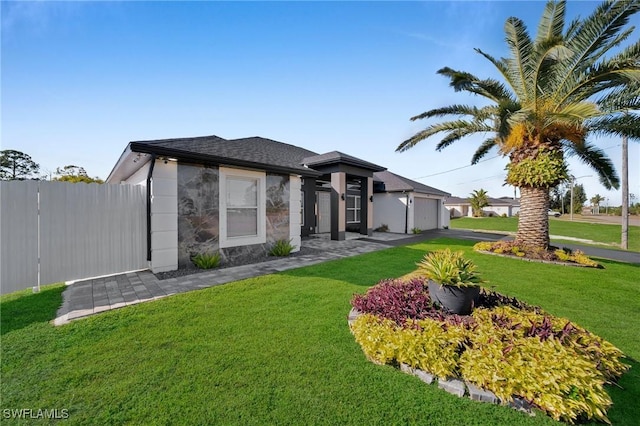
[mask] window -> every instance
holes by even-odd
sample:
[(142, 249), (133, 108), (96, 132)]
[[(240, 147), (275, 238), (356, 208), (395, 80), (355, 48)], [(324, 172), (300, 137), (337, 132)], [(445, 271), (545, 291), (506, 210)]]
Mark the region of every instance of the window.
[(240, 170), (220, 168), (220, 247), (228, 247), (264, 243), (266, 239), (265, 227), (266, 215), (265, 192), (265, 177), (264, 173), (244, 171)]
[(360, 223), (361, 219), (361, 197), (354, 195), (347, 195), (346, 205), (347, 207), (346, 215), (346, 219), (347, 223)]
[(235, 177), (229, 176), (226, 180), (227, 214), (226, 222), (227, 228), (227, 237), (238, 237), (257, 236), (258, 230), (258, 179), (250, 178)]

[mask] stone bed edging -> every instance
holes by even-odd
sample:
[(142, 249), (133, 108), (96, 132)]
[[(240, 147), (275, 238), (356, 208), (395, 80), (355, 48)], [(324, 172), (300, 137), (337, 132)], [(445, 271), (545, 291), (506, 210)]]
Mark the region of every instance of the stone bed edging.
[[(522, 398), (514, 395), (509, 403), (503, 404), (503, 401), (492, 392), (478, 387), (468, 382), (457, 379), (440, 379), (429, 373), (402, 363), (399, 369), (403, 372), (417, 377), (428, 385), (437, 382), (437, 386), (447, 392), (460, 397), (468, 395), (471, 400), (490, 403), (498, 405), (505, 405), (512, 408), (526, 413), (532, 416), (536, 416), (532, 409), (532, 405)], [(362, 313), (353, 307), (348, 314), (348, 323), (350, 330), (353, 323)]]

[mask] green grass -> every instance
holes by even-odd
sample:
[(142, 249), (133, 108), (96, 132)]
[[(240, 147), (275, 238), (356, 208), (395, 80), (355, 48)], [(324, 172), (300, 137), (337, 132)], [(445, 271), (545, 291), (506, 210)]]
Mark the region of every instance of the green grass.
[[(549, 218), (549, 224), (550, 234), (556, 236), (563, 236), (591, 240), (597, 243), (610, 247), (617, 245), (618, 249), (621, 238), (621, 225), (599, 223), (573, 222), (561, 219)], [(451, 220), (450, 224), (450, 228), (455, 229), (471, 229), (497, 231), (512, 232), (517, 232), (518, 218), (514, 217), (505, 218), (499, 217), (469, 218), (468, 217)], [(629, 250), (640, 252), (640, 226), (629, 226), (628, 241)], [(576, 242), (559, 238), (552, 241)]]
[[(542, 306), (552, 314), (565, 316), (611, 341), (632, 357), (639, 358), (640, 296), (637, 266), (604, 261), (607, 269), (597, 270), (530, 263), (469, 252), (472, 243), (443, 239), (417, 245), (397, 248), (206, 289), (112, 311), (56, 328), (49, 324), (60, 301), (59, 286), (35, 295), (12, 295), (1, 299), (2, 325), (13, 316), (2, 337), (2, 408), (69, 409), (69, 424), (167, 424), (338, 424), (539, 425), (556, 423), (543, 416), (531, 417), (507, 408), (460, 399), (387, 366), (378, 366), (367, 361), (347, 328), (346, 319), (352, 294), (360, 293), (383, 278), (400, 276), (413, 270), (425, 251), (447, 246), (465, 250), (496, 289)], [(633, 424), (640, 416), (637, 401), (640, 397), (639, 366), (636, 362), (620, 383), (626, 390), (610, 389), (615, 403), (609, 414), (614, 424)], [(10, 308), (23, 298), (43, 308), (36, 310)]]

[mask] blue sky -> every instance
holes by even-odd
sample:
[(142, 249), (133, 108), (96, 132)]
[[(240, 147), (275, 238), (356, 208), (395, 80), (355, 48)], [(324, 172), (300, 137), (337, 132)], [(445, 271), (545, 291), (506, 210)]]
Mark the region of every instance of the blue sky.
[[(479, 100), (455, 93), (435, 71), (445, 66), (466, 70), (483, 77), (495, 76), (490, 64), (472, 50), (475, 46), (496, 56), (507, 55), (502, 26), (509, 15), (523, 18), (533, 34), (544, 6), (543, 1), (307, 2), (47, 2), (2, 2), (1, 148), (27, 152), (46, 172), (70, 164), (84, 167), (90, 175), (105, 179), (129, 141), (214, 134), (224, 138), (261, 136), (304, 147), (320, 153), (338, 150), (386, 167), (391, 171), (462, 197), (482, 187), (495, 197), (513, 195), (513, 187), (503, 186), (505, 160), (491, 153), (482, 164), (444, 173), (467, 165), (481, 138), (462, 140), (440, 152), (435, 152), (436, 139), (426, 141), (404, 153), (394, 152), (398, 144), (425, 126), (425, 122), (409, 122), (410, 117), (432, 108), (457, 103), (473, 103)], [(640, 143), (630, 143), (630, 192), (640, 195)], [(589, 198), (599, 192), (614, 204), (620, 204), (620, 191), (606, 191), (593, 176), (580, 178)], [(586, 16), (599, 3), (577, 0), (568, 4), (568, 16)], [(620, 140), (601, 139), (597, 141), (620, 169)], [(571, 159), (571, 170), (576, 177), (595, 174)], [(637, 15), (633, 23), (640, 27)]]

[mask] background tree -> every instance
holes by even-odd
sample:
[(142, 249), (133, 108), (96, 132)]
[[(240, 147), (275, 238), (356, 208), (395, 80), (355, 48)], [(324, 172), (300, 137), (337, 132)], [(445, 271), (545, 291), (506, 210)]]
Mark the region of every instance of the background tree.
[(481, 217), (484, 215), (483, 208), (489, 205), (487, 193), (483, 188), (479, 190), (474, 190), (470, 195), (469, 199), (472, 210), (473, 217)]
[(14, 180), (37, 179), (37, 175), (40, 166), (32, 160), (30, 156), (22, 152), (14, 150), (4, 150), (0, 152), (0, 180)]
[(86, 171), (83, 167), (72, 165), (68, 165), (61, 168), (59, 166), (56, 170), (56, 176), (53, 180), (57, 181), (61, 181), (75, 183), (97, 183), (101, 184), (105, 182), (97, 177), (89, 177)]
[(595, 214), (599, 214), (599, 209), (600, 203), (606, 199), (598, 194), (595, 194), (590, 200), (593, 209), (593, 213)]
[(549, 208), (555, 210), (559, 211), (563, 211), (564, 192), (563, 194), (564, 189), (561, 185), (557, 185), (550, 190), (549, 199)]
[(549, 204), (549, 190), (568, 178), (566, 156), (573, 156), (594, 169), (605, 189), (618, 188), (619, 181), (612, 162), (603, 151), (587, 140), (589, 135), (627, 136), (636, 139), (640, 138), (640, 116), (627, 112), (640, 110), (640, 39), (634, 37), (628, 47), (622, 46), (634, 30), (626, 27), (631, 17), (640, 10), (640, 0), (614, 0), (601, 3), (590, 16), (572, 21), (565, 29), (565, 1), (549, 1), (539, 22), (536, 37), (531, 38), (523, 21), (515, 17), (508, 18), (504, 26), (509, 53), (508, 58), (496, 58), (478, 49), (475, 50), (495, 66), (502, 80), (479, 78), (470, 73), (445, 67), (437, 72), (449, 79), (451, 88), (485, 98), (489, 105), (481, 106), (456, 104), (427, 111), (410, 119), (415, 120), (451, 116), (455, 119), (430, 125), (399, 145), (396, 151), (403, 151), (434, 135), (445, 134), (435, 149), (440, 150), (465, 137), (476, 134), (488, 135), (471, 159), (473, 165), (495, 147), (502, 156), (508, 157), (506, 183), (520, 188), (521, 201), (516, 244), (547, 249), (549, 245), (548, 210)]
[[(582, 184), (577, 184), (573, 186), (573, 214), (581, 213), (583, 205), (587, 202), (587, 197), (586, 193)], [(568, 188), (565, 194), (564, 201), (564, 207), (566, 212), (571, 212), (571, 190), (572, 189)]]

